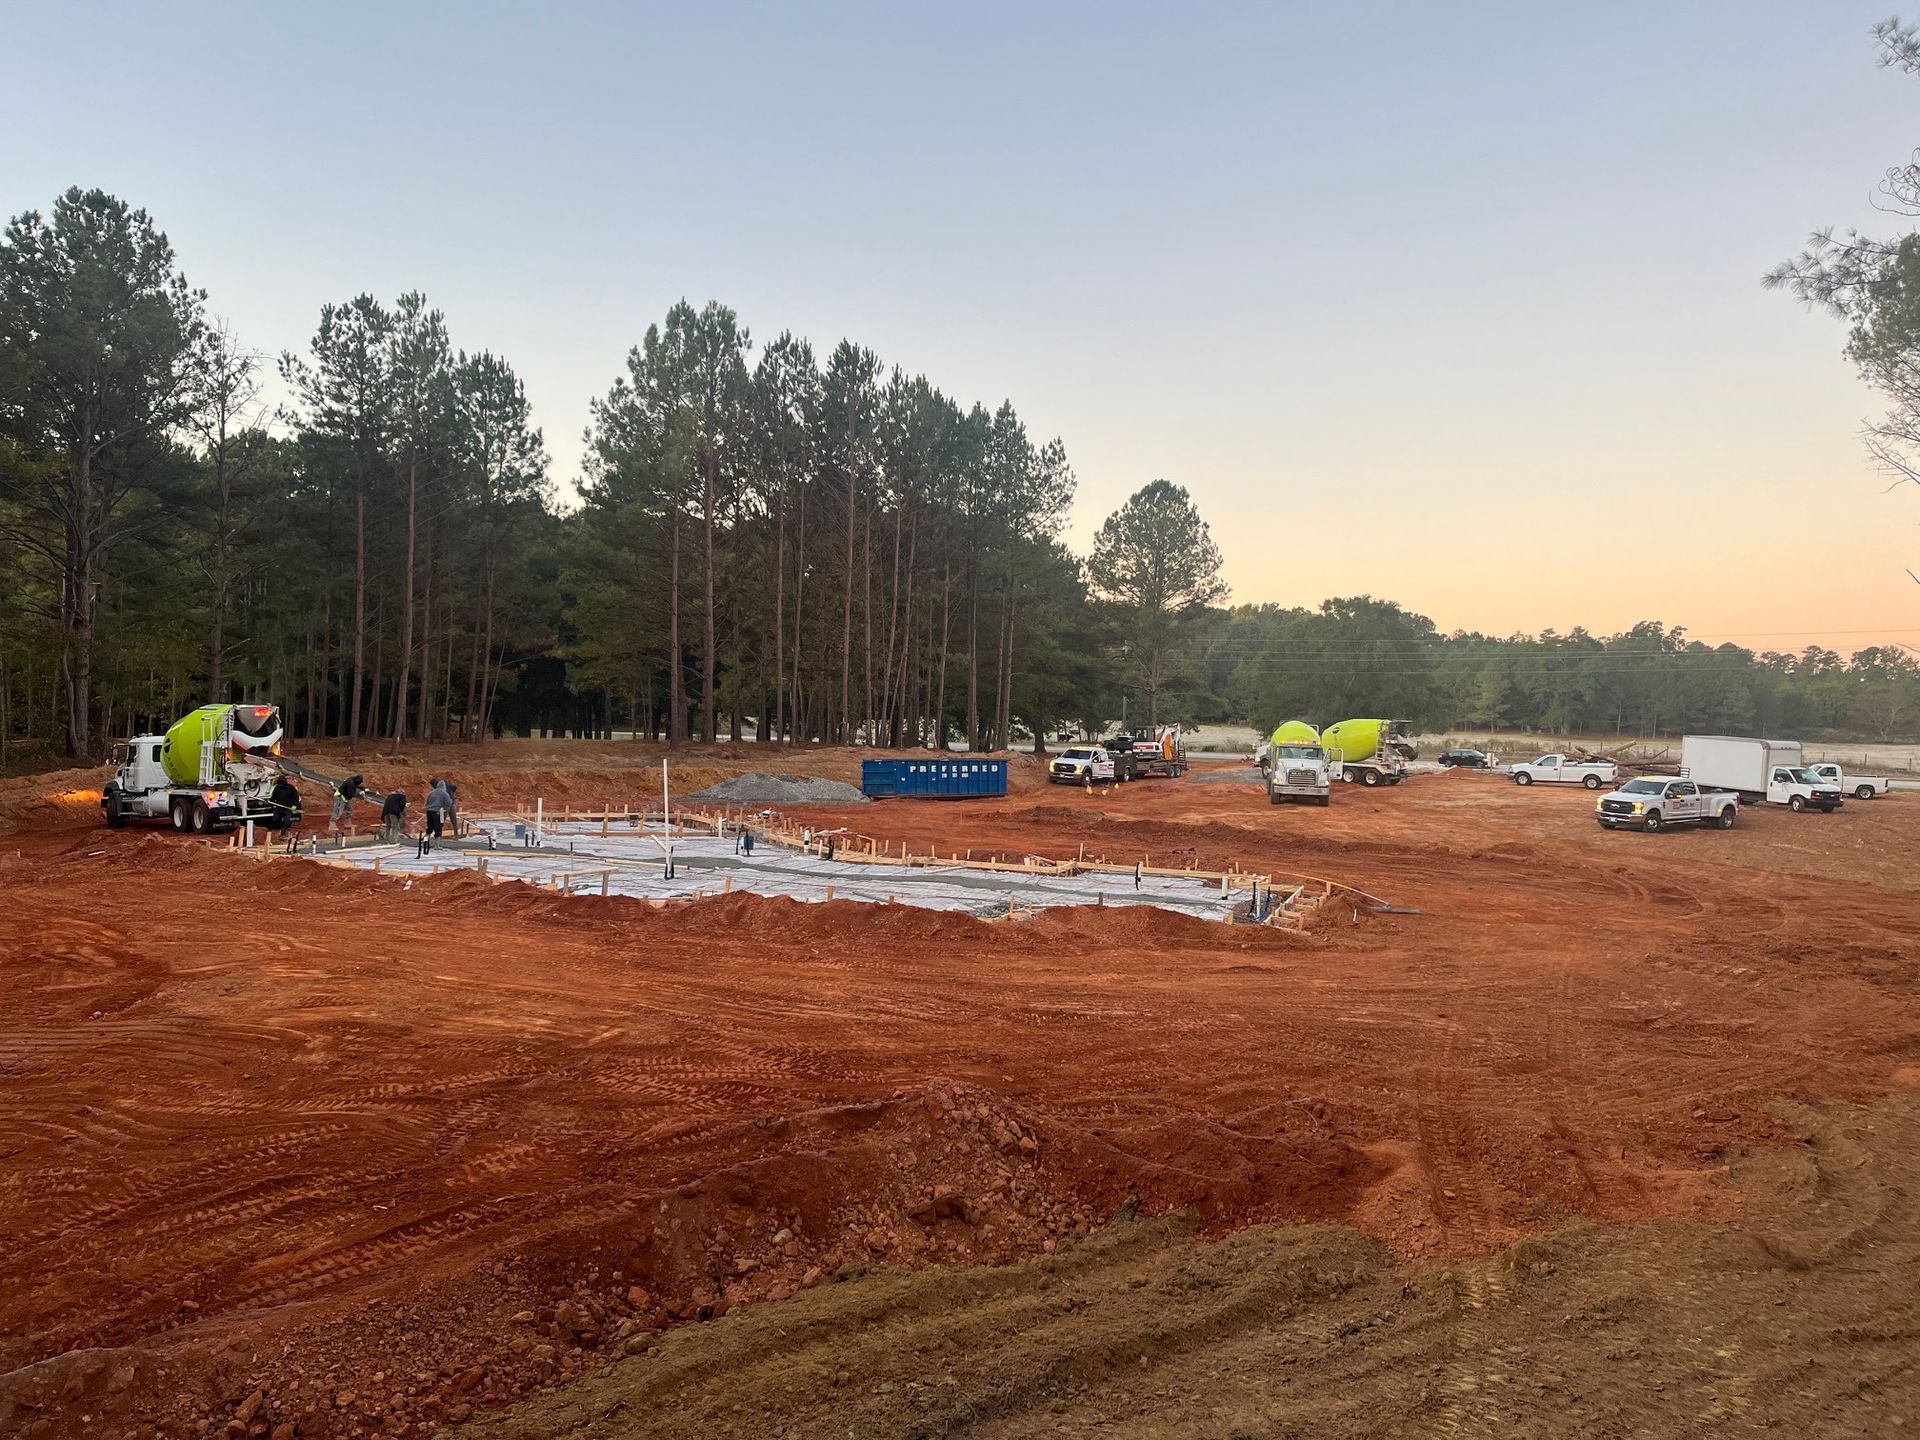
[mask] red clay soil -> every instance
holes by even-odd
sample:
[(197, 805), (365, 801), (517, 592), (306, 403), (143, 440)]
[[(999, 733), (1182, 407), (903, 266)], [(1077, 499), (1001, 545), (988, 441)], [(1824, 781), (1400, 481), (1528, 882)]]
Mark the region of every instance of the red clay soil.
[[(1723, 1217), (1742, 1203), (1726, 1167), (1741, 1149), (1782, 1139), (1765, 1107), (1777, 1098), (1862, 1099), (1920, 1085), (1918, 803), (1903, 795), (1824, 816), (1748, 811), (1734, 832), (1607, 834), (1591, 823), (1592, 796), (1462, 774), (1418, 777), (1396, 791), (1341, 790), (1330, 810), (1269, 807), (1260, 788), (1194, 776), (1088, 794), (1044, 788), (1024, 760), (1006, 801), (866, 805), (837, 816), (862, 831), (926, 848), (1176, 860), (1334, 878), (1421, 913), (1373, 916), (1336, 901), (1303, 937), (1141, 911), (1056, 911), (1013, 924), (917, 910), (728, 897), (670, 910), (451, 877), (407, 882), (292, 862), (262, 864), (167, 832), (100, 829), (87, 774), (1, 783), (0, 1067), (0, 1434), (414, 1434), (502, 1403), (673, 1324), (802, 1289), (852, 1263), (1014, 1260), (1099, 1228), (1118, 1210), (1186, 1213), (1216, 1235), (1261, 1221), (1341, 1221), (1408, 1257), (1477, 1255), (1575, 1218)], [(563, 747), (424, 760), (457, 776), (467, 809), (517, 798), (640, 800), (657, 751), (568, 766)], [(742, 750), (698, 756), (699, 783), (750, 767), (849, 776), (857, 756)]]

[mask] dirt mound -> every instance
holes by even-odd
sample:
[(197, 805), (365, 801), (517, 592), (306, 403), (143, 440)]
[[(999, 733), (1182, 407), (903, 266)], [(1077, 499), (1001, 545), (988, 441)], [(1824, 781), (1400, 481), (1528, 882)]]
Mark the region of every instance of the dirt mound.
[(690, 802), (726, 805), (791, 805), (800, 804), (845, 805), (867, 802), (867, 798), (855, 786), (824, 778), (762, 772), (750, 772), (718, 783), (687, 797)]
[(634, 1440), (683, 1435), (1282, 1436), (1356, 1440), (1399, 1434), (1500, 1435), (1522, 1440), (1625, 1434), (1669, 1440), (1748, 1429), (1831, 1437), (1903, 1434), (1920, 1408), (1910, 1300), (1920, 1282), (1920, 1109), (1908, 1098), (1872, 1108), (1796, 1107), (1796, 1146), (1760, 1154), (1740, 1168), (1750, 1205), (1737, 1222), (1571, 1227), (1480, 1261), (1448, 1267), (1395, 1265), (1379, 1247), (1338, 1226), (1256, 1227), (1208, 1244), (1174, 1220), (1117, 1223), (1054, 1254), (999, 1270), (879, 1270), (736, 1316), (725, 1325), (685, 1327), (599, 1373), (532, 1399), (467, 1432), (490, 1440)]

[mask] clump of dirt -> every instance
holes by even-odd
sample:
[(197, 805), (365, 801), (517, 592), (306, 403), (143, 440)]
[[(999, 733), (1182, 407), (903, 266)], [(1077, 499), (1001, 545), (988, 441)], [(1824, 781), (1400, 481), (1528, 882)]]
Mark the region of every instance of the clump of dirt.
[(687, 797), (690, 802), (729, 805), (779, 805), (812, 804), (835, 805), (863, 803), (868, 799), (855, 787), (831, 779), (762, 772), (751, 772), (718, 783)]

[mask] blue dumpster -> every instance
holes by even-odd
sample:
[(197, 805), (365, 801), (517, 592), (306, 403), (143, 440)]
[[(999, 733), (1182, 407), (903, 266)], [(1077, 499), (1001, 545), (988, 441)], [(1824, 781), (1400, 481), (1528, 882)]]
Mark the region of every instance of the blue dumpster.
[(871, 798), (961, 798), (1005, 796), (1008, 786), (1008, 762), (1000, 759), (920, 759), (864, 760), (862, 766), (862, 792)]

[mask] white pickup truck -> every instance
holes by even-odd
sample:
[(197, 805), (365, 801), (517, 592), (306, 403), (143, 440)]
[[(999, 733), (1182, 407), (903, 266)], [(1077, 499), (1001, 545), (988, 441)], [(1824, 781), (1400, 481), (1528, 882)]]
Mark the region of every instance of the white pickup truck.
[(1619, 768), (1612, 761), (1578, 761), (1557, 753), (1541, 756), (1536, 761), (1516, 763), (1510, 768), (1516, 785), (1527, 786), (1536, 783), (1578, 783), (1593, 791), (1616, 782)]
[(1731, 792), (1705, 791), (1692, 780), (1641, 776), (1596, 801), (1595, 812), (1597, 822), (1606, 829), (1630, 828), (1653, 833), (1673, 824), (1709, 824), (1722, 829), (1734, 828), (1738, 812), (1738, 796)]
[(1865, 800), (1885, 795), (1890, 789), (1890, 779), (1884, 776), (1869, 776), (1845, 773), (1839, 764), (1830, 761), (1804, 767), (1820, 780), (1858, 799)]
[(1080, 745), (1067, 748), (1048, 767), (1048, 783), (1086, 784), (1091, 781), (1114, 782), (1117, 778), (1115, 757), (1103, 746)]

